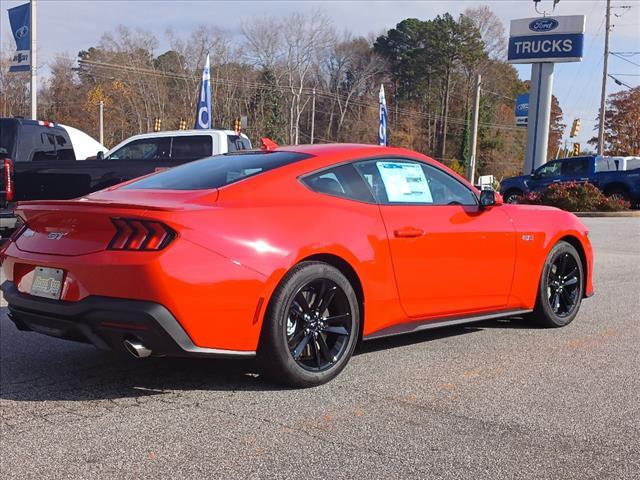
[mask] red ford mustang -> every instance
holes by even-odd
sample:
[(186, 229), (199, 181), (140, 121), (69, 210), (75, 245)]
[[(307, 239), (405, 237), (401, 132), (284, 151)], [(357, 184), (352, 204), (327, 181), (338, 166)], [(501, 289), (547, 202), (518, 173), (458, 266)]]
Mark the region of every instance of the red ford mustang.
[(401, 148), (338, 144), (270, 148), (207, 158), (107, 189), (73, 201), (42, 201), (21, 203), (17, 212), (25, 222), (2, 253), (5, 281), (1, 287), (17, 328), (90, 343), (104, 349), (125, 349), (139, 357), (154, 355), (247, 357), (261, 356), (261, 365), (280, 381), (297, 386), (310, 386), (329, 381), (345, 367), (358, 341), (435, 327), (522, 314), (550, 327), (564, 326), (575, 318), (583, 298), (592, 294), (592, 249), (584, 225), (573, 215), (553, 208), (502, 204), (501, 198), (488, 190), (480, 193), (452, 171), (425, 156)]

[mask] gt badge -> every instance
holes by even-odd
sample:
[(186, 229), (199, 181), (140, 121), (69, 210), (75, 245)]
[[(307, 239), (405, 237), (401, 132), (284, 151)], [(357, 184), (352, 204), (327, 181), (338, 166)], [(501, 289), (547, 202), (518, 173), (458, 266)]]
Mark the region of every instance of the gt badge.
[(52, 232), (48, 234), (48, 239), (53, 240), (59, 240), (68, 234), (68, 232)]

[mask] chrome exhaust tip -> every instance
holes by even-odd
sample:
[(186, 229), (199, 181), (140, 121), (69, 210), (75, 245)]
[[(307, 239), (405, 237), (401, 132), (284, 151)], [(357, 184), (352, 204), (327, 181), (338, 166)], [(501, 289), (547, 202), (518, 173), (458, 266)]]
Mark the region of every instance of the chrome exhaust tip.
[(123, 343), (127, 351), (133, 356), (137, 358), (144, 358), (149, 357), (152, 353), (152, 351), (137, 340), (133, 339), (125, 339)]

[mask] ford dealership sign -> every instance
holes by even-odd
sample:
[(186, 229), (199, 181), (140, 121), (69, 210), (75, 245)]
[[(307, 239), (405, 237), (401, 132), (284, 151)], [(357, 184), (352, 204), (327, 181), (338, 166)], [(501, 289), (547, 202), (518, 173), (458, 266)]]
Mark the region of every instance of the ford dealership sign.
[(511, 21), (511, 25), (508, 52), (508, 62), (513, 63), (546, 63), (573, 62), (582, 60), (584, 39), (585, 17), (580, 15), (520, 19)]

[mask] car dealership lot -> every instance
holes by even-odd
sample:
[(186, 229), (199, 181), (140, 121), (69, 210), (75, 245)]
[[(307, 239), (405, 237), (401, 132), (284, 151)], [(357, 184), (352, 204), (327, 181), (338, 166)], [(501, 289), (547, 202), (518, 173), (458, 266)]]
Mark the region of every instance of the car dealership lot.
[[(226, 478), (354, 477), (367, 475), (379, 478), (433, 477), (446, 478), (639, 478), (640, 466), (640, 218), (584, 218), (590, 228), (596, 262), (596, 296), (584, 302), (576, 322), (563, 329), (549, 330), (533, 327), (517, 318), (366, 342), (341, 375), (327, 385), (308, 390), (287, 390), (256, 377), (254, 364), (204, 360), (156, 359), (140, 361), (97, 351), (92, 347), (17, 331), (6, 317), (6, 307), (0, 311), (0, 400), (2, 420), (0, 443), (0, 470), (5, 478), (49, 478), (101, 476), (105, 478), (155, 476)], [(490, 279), (491, 272), (474, 272), (480, 282)]]

